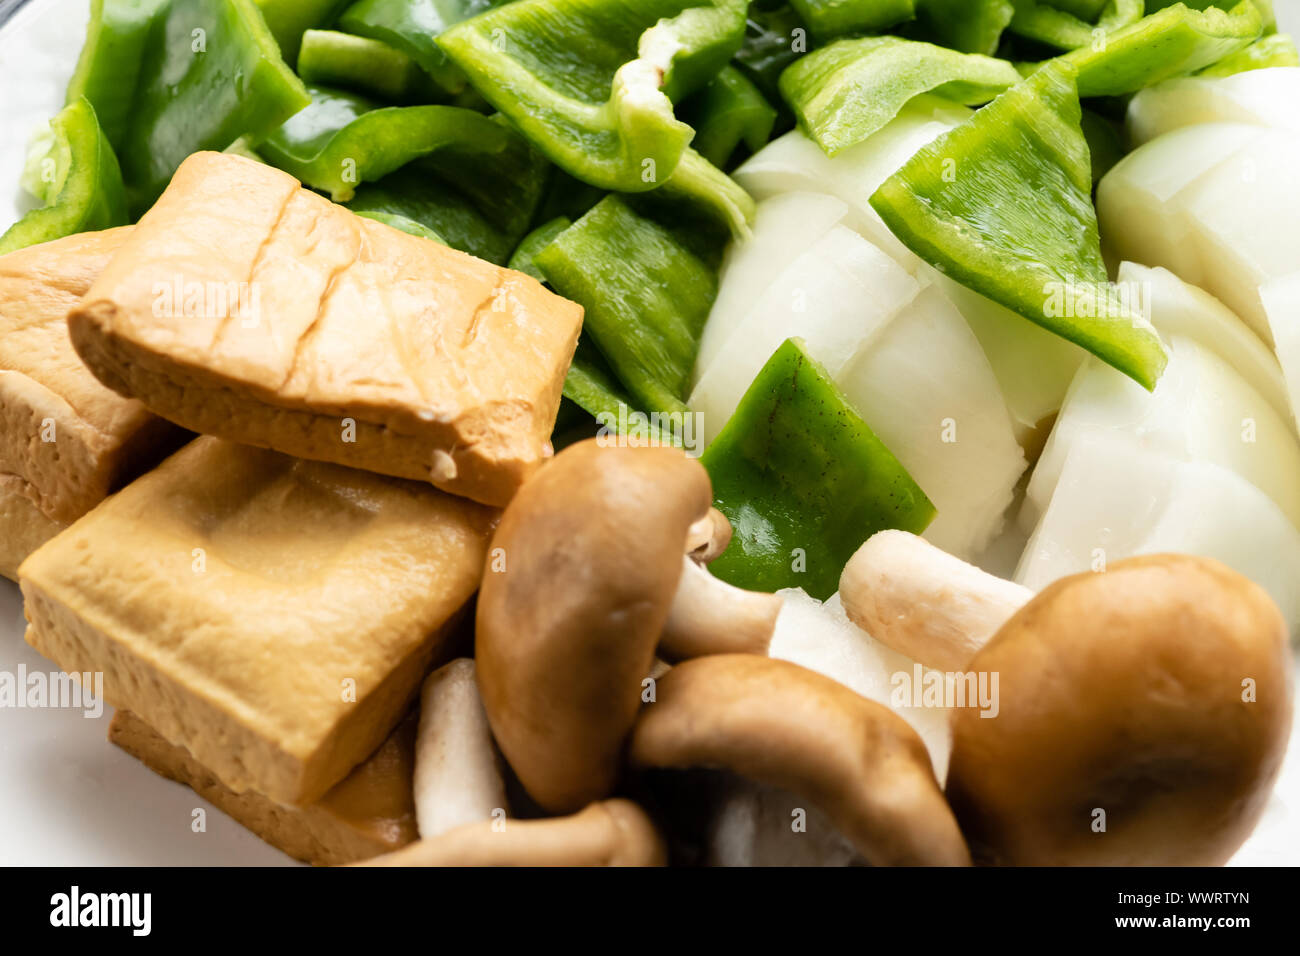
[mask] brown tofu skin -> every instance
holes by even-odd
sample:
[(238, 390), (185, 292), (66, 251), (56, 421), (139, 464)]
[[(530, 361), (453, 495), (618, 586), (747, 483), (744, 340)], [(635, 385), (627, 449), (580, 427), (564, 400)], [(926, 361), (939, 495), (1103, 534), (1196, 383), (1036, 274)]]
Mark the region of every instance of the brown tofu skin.
[(112, 492), (157, 463), (184, 440), (186, 433), (148, 411), (141, 402), (123, 397), (103, 385), (84, 367), (69, 338), (66, 317), (128, 236), (129, 227), (76, 235), (15, 251), (0, 258), (0, 574), (11, 578), (25, 555), (58, 530), (85, 514)]
[(315, 802), (379, 746), (407, 711), (429, 667), (449, 650), (461, 614), (479, 585), (496, 511), (423, 484), (299, 459), (206, 436), (196, 440), (38, 549), (18, 570), (28, 619), (27, 642), (66, 672), (102, 671), (107, 702), (133, 712), (171, 743), (184, 748), (231, 790), (260, 792), (279, 803), (300, 806)]
[(223, 785), (184, 749), (171, 744), (130, 711), (117, 711), (109, 727), (109, 740), (160, 775), (189, 787), (272, 846), (294, 858), (315, 865), (339, 865), (360, 861), (407, 846), (418, 838), (412, 792), (418, 712), (411, 712), (371, 756), (313, 805), (301, 808), (285, 807), (255, 792), (236, 793)]
[(433, 483), (447, 492), (502, 506), (552, 452), (549, 440), (582, 321), (582, 307), (549, 291), (533, 278), (356, 215), (301, 186), (287, 173), (241, 157), (203, 151), (188, 158), (68, 319), (73, 341), (84, 362), (105, 384), (185, 428), (312, 459)]

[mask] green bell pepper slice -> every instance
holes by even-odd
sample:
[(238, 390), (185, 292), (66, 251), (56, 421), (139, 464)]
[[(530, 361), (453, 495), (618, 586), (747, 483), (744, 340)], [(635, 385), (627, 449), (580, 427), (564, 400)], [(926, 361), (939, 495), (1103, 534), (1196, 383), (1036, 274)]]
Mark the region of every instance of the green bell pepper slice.
[(124, 188), (117, 159), (98, 123), (92, 105), (84, 98), (79, 98), (58, 113), (50, 122), (50, 136), (43, 139), (31, 156), (24, 178), (30, 192), (46, 205), (28, 212), (0, 236), (0, 254), (81, 232), (99, 230), (128, 223)]
[(1121, 129), (1121, 124), (1090, 110), (1084, 109), (1081, 113), (1081, 128), (1087, 144), (1090, 158), (1091, 179), (1094, 187), (1109, 170), (1115, 166), (1126, 154)]
[(1134, 92), (1165, 79), (1193, 73), (1247, 47), (1262, 36), (1264, 23), (1258, 8), (1248, 0), (1244, 0), (1229, 12), (1212, 6), (1200, 12), (1177, 4), (1144, 18), (1134, 25), (1109, 35), (1102, 49), (1083, 47), (1064, 56), (1078, 71), (1078, 89), (1081, 96), (1115, 96)]
[(1144, 0), (1109, 0), (1096, 23), (1082, 19), (1070, 12), (1039, 0), (1013, 0), (1015, 12), (1008, 28), (1012, 33), (1061, 50), (1071, 50), (1093, 46), (1101, 46), (1106, 35), (1141, 21), (1145, 9)]
[(547, 281), (544, 274), (534, 261), (537, 254), (558, 236), (572, 225), (572, 221), (564, 216), (559, 216), (543, 223), (525, 236), (508, 261), (508, 268), (530, 275), (542, 283)]
[(837, 590), (842, 569), (861, 544), (878, 531), (894, 528), (921, 533), (933, 519), (936, 509), (905, 469), (848, 402), (826, 370), (807, 354), (799, 339), (788, 339), (772, 355), (743, 397), (735, 413), (700, 458), (712, 481), (716, 506), (728, 517), (735, 531), (730, 547), (709, 566), (714, 575), (738, 587), (765, 592), (800, 586), (813, 597), (823, 601)]
[(1040, 0), (1044, 4), (1071, 14), (1080, 19), (1092, 23), (1097, 22), (1106, 7), (1107, 0)]
[(751, 153), (760, 149), (770, 137), (778, 115), (776, 110), (766, 99), (752, 80), (733, 65), (723, 68), (711, 83), (688, 100), (678, 112), (697, 131), (691, 145), (704, 159), (719, 168), (725, 168), (742, 142)]
[(639, 406), (661, 412), (682, 412), (703, 328), (717, 291), (717, 272), (694, 253), (672, 230), (635, 211), (620, 197), (608, 196), (535, 255), (534, 261), (554, 290), (585, 307), (584, 335), (593, 341)]
[(155, 8), (125, 0), (106, 0), (93, 10), (87, 41), (69, 90), (82, 92), (99, 113), (101, 106), (110, 120), (105, 132), (118, 155), (131, 216), (139, 216), (159, 196), (184, 158), (200, 150), (222, 150), (242, 136), (256, 143), (311, 101), (306, 89), (281, 58), (277, 45), (253, 0), (171, 0)]
[(304, 31), (297, 65), (299, 76), (310, 86), (340, 87), (395, 102), (410, 100), (422, 94), (432, 99), (428, 75), (405, 53), (381, 41), (330, 30), (312, 30)]
[(870, 202), (901, 242), (950, 277), (1017, 312), (1046, 329), (1077, 344), (1152, 390), (1166, 363), (1166, 353), (1154, 328), (1138, 313), (1126, 307), (1107, 280), (1091, 196), (1091, 167), (1071, 65), (1054, 60), (963, 123), (919, 151), (877, 189)]
[(436, 37), (451, 26), (500, 5), (504, 0), (357, 0), (338, 17), (337, 28), (348, 33), (381, 41), (407, 54), (427, 72), (442, 89), (452, 94), (459, 93), (466, 85), (466, 77), (448, 58), (435, 42)]
[[(1146, 13), (1151, 14), (1181, 2), (1184, 5), (1194, 10), (1203, 10), (1213, 7), (1230, 10), (1241, 0), (1146, 0)], [(1264, 35), (1270, 35), (1276, 32), (1277, 24), (1273, 0), (1251, 0), (1258, 10), (1264, 23)]]
[(1285, 34), (1276, 33), (1264, 37), (1234, 54), (1230, 54), (1212, 65), (1201, 70), (1197, 75), (1207, 77), (1223, 77), (1253, 70), (1277, 67), (1300, 67), (1300, 53), (1291, 37)]
[(586, 413), (613, 434), (629, 434), (636, 432), (635, 437), (649, 443), (674, 444), (677, 437), (670, 431), (660, 431), (658, 419), (639, 411), (598, 350), (585, 337), (580, 339), (563, 388), (563, 397)]
[(792, 6), (806, 24), (815, 38), (825, 40), (852, 33), (879, 32), (915, 18), (915, 0), (790, 0)]
[(368, 212), (404, 216), (436, 232), (448, 245), (497, 264), (505, 263), (530, 228), (554, 170), (530, 145), (501, 119), (472, 114), (499, 127), (506, 134), (504, 150), (496, 141), (473, 138), (459, 144), (451, 143), (372, 183), (362, 183), (347, 206), (359, 214)]
[(255, 0), (268, 27), (275, 39), (285, 62), (291, 66), (296, 65), (300, 54), (300, 49), (306, 31), (330, 24), (346, 5), (346, 0)]
[(917, 25), (921, 37), (961, 52), (981, 54), (991, 56), (997, 52), (1000, 40), (1016, 10), (1010, 0), (917, 0)]
[(701, 5), (679, 0), (641, 0), (613, 5), (605, 0), (517, 0), (448, 29), (436, 41), (488, 102), (504, 114), (557, 165), (577, 178), (606, 190), (637, 192), (658, 188), (673, 173), (694, 132), (674, 116), (673, 103), (709, 82), (740, 47), (745, 23), (745, 0), (712, 0)]
[(428, 239), (443, 245), (449, 245), (438, 233), (421, 223), (400, 214), (369, 210), (355, 212), (359, 216), (371, 219), (412, 235)]
[(867, 138), (891, 121), (905, 104), (915, 96), (929, 91), (966, 105), (984, 104), (1021, 80), (1020, 73), (1010, 62), (976, 54), (963, 54), (931, 44), (894, 37), (871, 37), (836, 41), (799, 59), (781, 75), (780, 85), (783, 96), (799, 118), (802, 128), (830, 156)]
[(383, 107), (359, 95), (320, 87), (309, 87), (312, 104), (289, 119), (256, 148), (263, 158), (314, 188), (325, 191), (338, 203), (351, 199), (360, 183), (375, 181), (414, 160), (442, 149), (470, 150), (479, 155), (501, 154), (513, 148), (524, 154), (528, 148), (510, 128), (476, 111), (447, 105)]
[(800, 56), (807, 52), (807, 29), (797, 13), (787, 4), (767, 11), (754, 6), (748, 14), (742, 45), (733, 58), (733, 64), (755, 84), (769, 102), (780, 107), (782, 103), (779, 90), (779, 75)]
[(90, 101), (105, 135), (115, 150), (121, 148), (129, 126), (138, 80), (144, 66), (146, 47), (153, 21), (170, 0), (91, 0), (90, 13), (86, 36), (72, 77), (68, 85), (66, 102), (70, 104), (83, 97)]

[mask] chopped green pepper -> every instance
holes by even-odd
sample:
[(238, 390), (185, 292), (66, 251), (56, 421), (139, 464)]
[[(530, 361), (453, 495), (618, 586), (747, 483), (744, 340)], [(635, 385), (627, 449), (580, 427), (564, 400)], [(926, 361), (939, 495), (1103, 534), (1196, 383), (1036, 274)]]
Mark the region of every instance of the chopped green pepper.
[(347, 0), (256, 0), (267, 26), (277, 43), (285, 62), (292, 66), (296, 64), (300, 55), (300, 47), (306, 31), (328, 25), (345, 6)]
[(640, 433), (636, 437), (652, 443), (670, 443), (674, 436), (659, 429), (659, 419), (638, 411), (601, 354), (584, 338), (580, 339), (564, 385), (563, 396), (615, 434), (625, 434), (635, 430)]
[(921, 533), (935, 516), (934, 506), (904, 468), (847, 401), (828, 373), (804, 351), (798, 339), (789, 339), (773, 354), (747, 391), (735, 413), (701, 457), (712, 481), (716, 505), (729, 519), (735, 532), (731, 545), (709, 568), (720, 579), (750, 590), (771, 591), (798, 586), (820, 601), (835, 593), (843, 567), (863, 542), (878, 531), (895, 528)]
[(917, 0), (917, 24), (923, 37), (962, 52), (992, 55), (997, 52), (1000, 38), (1012, 19), (1015, 9), (1010, 0)]
[(561, 233), (572, 225), (572, 221), (566, 217), (560, 216), (543, 223), (525, 236), (510, 258), (508, 267), (532, 276), (542, 282), (546, 282), (546, 277), (534, 262), (535, 256)]
[(452, 27), (437, 38), (438, 44), (469, 77), (476, 90), (505, 115), (556, 164), (579, 179), (605, 189), (636, 193), (657, 188), (671, 176), (692, 136), (692, 129), (673, 115), (673, 103), (709, 82), (740, 46), (745, 22), (745, 0), (714, 0), (698, 6), (684, 0), (640, 0), (619, 5), (599, 0), (518, 0)]
[(790, 6), (786, 5), (765, 11), (755, 6), (749, 12), (742, 44), (733, 59), (735, 66), (748, 76), (771, 103), (780, 105), (779, 77), (786, 67), (807, 51), (807, 30), (802, 21)]
[(405, 53), (381, 41), (328, 30), (307, 30), (303, 35), (298, 61), (298, 71), (301, 78), (310, 85), (338, 86), (394, 101), (407, 100), (416, 94), (428, 92), (428, 75)]
[(808, 26), (814, 37), (824, 40), (858, 32), (877, 32), (912, 19), (915, 15), (914, 0), (790, 0), (791, 4)]
[(145, 51), (152, 22), (170, 0), (91, 0), (87, 32), (76, 67), (67, 89), (67, 102), (71, 103), (84, 96), (92, 105), (106, 137), (115, 150), (121, 149), (128, 129), (139, 75), (144, 67)]
[(1092, 184), (1096, 185), (1106, 173), (1124, 157), (1125, 152), (1119, 124), (1095, 112), (1084, 109), (1081, 115), (1081, 127), (1089, 149)]
[[(376, 212), (407, 217), (434, 231), (451, 246), (497, 264), (505, 263), (533, 222), (552, 168), (529, 144), (500, 118), (488, 118), (472, 113), (484, 122), (497, 126), (505, 137), (504, 149), (495, 137), (471, 137), (460, 143), (451, 142), (373, 183), (362, 183), (347, 206), (357, 213)], [(477, 133), (482, 127), (467, 124), (466, 128)]]
[(1056, 6), (1036, 0), (1013, 0), (1015, 13), (1009, 25), (1011, 32), (1061, 50), (1070, 50), (1094, 46), (1102, 48), (1107, 35), (1138, 22), (1144, 14), (1144, 0), (1109, 0), (1100, 18), (1094, 24)]
[(1162, 372), (1167, 358), (1157, 333), (1143, 317), (1120, 302), (1107, 280), (1091, 196), (1091, 167), (1071, 65), (1054, 60), (956, 128), (920, 150), (876, 191), (870, 202), (893, 232), (913, 251), (956, 280), (1081, 346), (1151, 390)]
[(729, 176), (694, 150), (689, 148), (684, 151), (676, 168), (660, 189), (633, 196), (650, 203), (661, 202), (666, 206), (676, 205), (685, 218), (710, 221), (714, 224), (724, 226), (731, 236), (738, 239), (747, 238), (756, 207), (753, 198)]
[(717, 274), (669, 229), (633, 211), (622, 199), (610, 195), (538, 253), (533, 260), (557, 292), (585, 307), (584, 334), (598, 347), (635, 400), (643, 407), (662, 412), (683, 412), (701, 333), (717, 290)]
[(452, 25), (475, 16), (498, 5), (505, 0), (360, 0), (347, 8), (338, 19), (338, 28), (349, 33), (382, 41), (404, 52), (414, 60), (446, 91), (455, 94), (465, 87), (465, 75), (451, 63), (434, 41), (437, 36)]
[(798, 117), (805, 132), (830, 156), (869, 137), (889, 122), (910, 99), (928, 90), (968, 106), (987, 102), (1022, 79), (1012, 63), (978, 54), (963, 54), (930, 44), (891, 36), (840, 40), (799, 59), (780, 76), (781, 92)]
[(452, 106), (382, 107), (357, 94), (311, 86), (312, 104), (292, 117), (256, 148), (263, 158), (314, 188), (329, 192), (334, 201), (345, 202), (352, 198), (359, 183), (377, 180), (415, 159), (443, 149), (471, 150), (477, 155), (502, 154), (513, 148), (524, 154), (528, 149), (519, 136), (505, 125), (475, 111)]
[(368, 210), (356, 211), (357, 215), (374, 220), (412, 235), (428, 239), (443, 245), (449, 244), (436, 232), (421, 223), (400, 214)]
[(1277, 67), (1300, 67), (1300, 55), (1292, 38), (1285, 34), (1276, 33), (1266, 36), (1234, 54), (1227, 56), (1210, 66), (1200, 71), (1197, 75), (1209, 77), (1222, 77), (1258, 69)]
[(47, 149), (32, 153), (26, 177), (29, 191), (46, 203), (43, 207), (30, 211), (10, 227), (0, 238), (0, 254), (81, 232), (99, 230), (127, 223), (125, 193), (117, 160), (98, 123), (92, 105), (84, 98), (77, 98), (50, 121), (51, 136), (43, 142)]
[(768, 141), (777, 118), (777, 112), (750, 79), (736, 67), (726, 66), (711, 83), (683, 104), (682, 115), (697, 132), (691, 145), (702, 157), (717, 167), (724, 169), (742, 142), (752, 152), (757, 151)]
[(1244, 0), (1229, 12), (1213, 7), (1199, 12), (1178, 4), (1162, 10), (1129, 27), (1111, 34), (1100, 48), (1082, 48), (1062, 57), (1078, 69), (1078, 89), (1081, 96), (1113, 96), (1132, 93), (1161, 80), (1194, 72), (1247, 47), (1262, 35), (1263, 21), (1258, 8), (1248, 0)]
[(125, 0), (106, 0), (92, 11), (93, 22), (69, 91), (82, 91), (93, 106), (112, 117), (106, 133), (119, 158), (130, 214), (139, 216), (162, 192), (178, 165), (191, 154), (204, 149), (222, 150), (242, 136), (255, 144), (311, 101), (306, 89), (281, 58), (276, 43), (253, 0), (172, 0), (155, 8)]

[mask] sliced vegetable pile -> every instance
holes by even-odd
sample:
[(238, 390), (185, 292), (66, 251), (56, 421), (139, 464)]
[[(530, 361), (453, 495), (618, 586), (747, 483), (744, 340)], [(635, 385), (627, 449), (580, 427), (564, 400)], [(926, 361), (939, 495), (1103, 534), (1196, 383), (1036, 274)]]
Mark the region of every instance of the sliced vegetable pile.
[[(278, 167), (359, 214), (528, 273), (585, 307), (586, 329), (566, 386), (561, 428), (585, 421), (702, 451), (738, 543), (713, 571), (742, 585), (829, 595), (852, 548), (881, 528), (908, 528), (967, 558), (987, 548), (1059, 409), (1081, 422), (1087, 383), (1115, 377), (1141, 395), (1190, 361), (1207, 376), (1219, 367), (1125, 294), (1102, 247), (1207, 286), (1280, 352), (1285, 380), (1248, 344), (1232, 372), (1279, 401), (1277, 425), (1292, 437), (1286, 404), (1300, 396), (1300, 333), (1290, 319), (1300, 287), (1265, 249), (1242, 255), (1233, 244), (1248, 227), (1225, 183), (1189, 213), (1165, 171), (1204, 145), (1203, 123), (1228, 118), (1236, 156), (1262, 137), (1291, 137), (1300, 125), (1276, 99), (1249, 94), (1252, 71), (1300, 66), (1294, 43), (1277, 31), (1269, 0), (1179, 3), (1127, 0), (711, 0), (93, 0), (87, 40), (62, 110), (33, 149), (26, 186), (42, 204), (0, 237), (0, 251), (133, 221), (149, 209), (183, 159), (199, 150), (233, 150)], [(1048, 473), (1039, 468), (1028, 506), (1050, 517)], [(1074, 473), (1059, 436), (1050, 467), (1054, 485)], [(1134, 139), (1155, 141), (1124, 159), (1124, 112)], [(1257, 476), (1249, 481), (1275, 497), (1292, 494)], [(1100, 180), (1101, 225), (1092, 195)]]

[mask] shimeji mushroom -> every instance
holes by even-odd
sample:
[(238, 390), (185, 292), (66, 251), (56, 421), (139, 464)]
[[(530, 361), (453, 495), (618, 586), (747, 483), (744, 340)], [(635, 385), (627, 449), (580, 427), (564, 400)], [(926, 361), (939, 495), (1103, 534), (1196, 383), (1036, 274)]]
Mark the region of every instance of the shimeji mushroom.
[(370, 866), (660, 866), (666, 862), (666, 848), (654, 824), (639, 806), (623, 798), (594, 803), (572, 816), (534, 820), (484, 821), (465, 824), (434, 839), (423, 839), (399, 851), (366, 861)]
[[(676, 666), (659, 682), (656, 701), (644, 705), (628, 744), (629, 763), (640, 771), (720, 768), (754, 783), (793, 794), (794, 810), (808, 810), (807, 823), (823, 818), (867, 862), (878, 865), (967, 865), (970, 854), (934, 775), (924, 743), (900, 716), (825, 676), (788, 662), (747, 654), (700, 656)], [(811, 842), (833, 847), (832, 835), (814, 832), (799, 835)]]
[(688, 554), (721, 533), (711, 512), (711, 487), (704, 468), (675, 447), (606, 447), (597, 438), (568, 447), (522, 489), (506, 509), (493, 541), (493, 553), (478, 602), (476, 651), (480, 689), (495, 739), (526, 791), (543, 809), (555, 813), (573, 812), (610, 794), (618, 777), (624, 740), (635, 720), (657, 651), (669, 660), (739, 646), (764, 652), (780, 609), (780, 598), (731, 588), (698, 567)]
[(1012, 617), (967, 666), (1000, 675), (1000, 708), (995, 720), (961, 708), (953, 714), (954, 738), (946, 792), (978, 862), (1020, 865), (1216, 865), (1225, 862), (1250, 833), (1263, 810), (1282, 761), (1290, 728), (1292, 701), (1286, 624), (1263, 589), (1216, 561), (1185, 555), (1156, 555), (1116, 562), (1107, 572), (1072, 575), (1049, 586)]
[(948, 671), (960, 671), (1005, 622), (1034, 595), (1030, 589), (987, 573), (904, 531), (888, 530), (873, 535), (849, 560), (841, 576), (840, 595), (847, 617), (881, 643), (923, 664)]
[(468, 823), (503, 817), (508, 808), (504, 781), (475, 678), (475, 661), (461, 657), (434, 671), (423, 684), (414, 777), (414, 793), (418, 830), (423, 839), (434, 837)]

